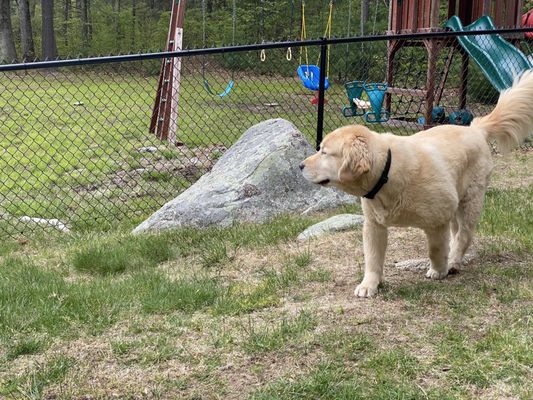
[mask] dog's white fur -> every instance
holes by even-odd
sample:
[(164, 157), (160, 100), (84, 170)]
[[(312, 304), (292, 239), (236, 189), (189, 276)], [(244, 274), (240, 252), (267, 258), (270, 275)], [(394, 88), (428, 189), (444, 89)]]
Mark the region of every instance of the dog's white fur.
[(357, 297), (369, 297), (374, 295), (382, 278), (385, 253), (387, 245), (387, 226), (414, 226), (424, 230), (428, 241), (431, 266), (427, 273), (428, 278), (443, 279), (452, 268), (458, 268), (472, 240), (474, 228), (479, 218), (485, 193), (493, 166), (490, 143), (496, 141), (500, 152), (505, 153), (520, 145), (533, 130), (533, 70), (529, 70), (516, 80), (511, 88), (501, 93), (496, 107), (489, 115), (474, 119), (470, 126), (441, 125), (407, 137), (375, 133), (363, 126), (353, 125), (336, 129), (324, 138), (319, 152), (303, 161), (301, 165), (305, 178), (312, 182), (326, 186), (333, 186), (357, 196), (363, 196), (371, 190), (379, 179), (386, 163), (388, 148), (393, 155), (388, 181), (373, 199), (362, 198), (362, 206), (365, 217), (363, 236), (365, 263), (364, 278), (354, 291)]

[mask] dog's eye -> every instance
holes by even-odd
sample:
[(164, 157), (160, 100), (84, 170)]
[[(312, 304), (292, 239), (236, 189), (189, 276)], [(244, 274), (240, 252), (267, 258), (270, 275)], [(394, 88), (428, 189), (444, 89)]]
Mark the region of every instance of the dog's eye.
[(321, 150), (321, 154), (323, 155), (327, 155), (327, 153), (323, 150)]

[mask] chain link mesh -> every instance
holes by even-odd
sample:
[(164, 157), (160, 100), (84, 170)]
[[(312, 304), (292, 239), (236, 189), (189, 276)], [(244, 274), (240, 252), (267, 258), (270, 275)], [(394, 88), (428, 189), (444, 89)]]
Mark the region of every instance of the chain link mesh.
[[(121, 224), (133, 226), (183, 191), (210, 170), (219, 157), (252, 125), (271, 118), (284, 118), (294, 123), (314, 146), (317, 121), (317, 106), (312, 104), (316, 93), (303, 87), (295, 72), (299, 64), (299, 49), (292, 48), (292, 60), (287, 60), (287, 48), (266, 50), (266, 61), (261, 61), (259, 51), (233, 52), (227, 49), (223, 54), (182, 57), (177, 123), (176, 144), (162, 141), (148, 131), (159, 77), (161, 60), (0, 72), (0, 125), (2, 130), (0, 156), (0, 230), (4, 235), (15, 236), (67, 227), (73, 231), (106, 230)], [(387, 54), (392, 42), (376, 41), (331, 45), (329, 77), (330, 86), (325, 95), (324, 132), (342, 125), (362, 123), (376, 131), (407, 135), (438, 123), (468, 123), (470, 118), (490, 112), (498, 98), (498, 92), (482, 70), (477, 62), (466, 55), (454, 38), (442, 38), (424, 42), (400, 41), (387, 77)], [(341, 110), (354, 105), (354, 98), (349, 98), (344, 84), (350, 81), (363, 81), (367, 83), (389, 83), (382, 104), (373, 112), (389, 111), (390, 117), (379, 123), (367, 123), (364, 113), (372, 110), (368, 86), (360, 93), (359, 116), (346, 117)], [(492, 47), (490, 35), (480, 39), (493, 52), (488, 56), (496, 62), (501, 75), (510, 75), (516, 69), (508, 49), (497, 55), (498, 47)], [(508, 38), (531, 62), (531, 44), (522, 35)], [(439, 49), (428, 80), (428, 50), (430, 43)], [(319, 53), (319, 47), (308, 47), (309, 59), (315, 60)], [(235, 83), (228, 95), (219, 97), (232, 79)]]

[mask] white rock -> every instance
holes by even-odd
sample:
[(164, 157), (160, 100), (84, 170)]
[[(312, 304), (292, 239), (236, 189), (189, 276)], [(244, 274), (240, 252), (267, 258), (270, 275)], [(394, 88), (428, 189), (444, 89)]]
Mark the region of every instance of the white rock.
[(42, 225), (46, 225), (54, 228), (65, 233), (69, 233), (70, 231), (69, 227), (64, 223), (57, 219), (47, 219), (35, 217), (24, 216), (19, 218), (20, 221), (25, 222), (29, 222), (38, 224)]
[(364, 216), (353, 214), (340, 214), (321, 222), (311, 226), (301, 233), (298, 237), (299, 240), (306, 240), (323, 235), (328, 233), (348, 230), (355, 227), (363, 224), (364, 220)]
[[(403, 270), (420, 271), (424, 271), (430, 268), (430, 263), (429, 259), (423, 258), (425, 259), (412, 259), (393, 263), (395, 267)], [(475, 258), (475, 254), (471, 253), (467, 253), (464, 257), (461, 264), (463, 265), (467, 265), (472, 262)]]
[(394, 266), (398, 268), (403, 270), (424, 271), (428, 269), (430, 264), (428, 259), (409, 259), (411, 260), (407, 260), (394, 263)]
[(154, 146), (146, 146), (138, 149), (139, 152), (154, 153), (158, 151), (158, 148)]

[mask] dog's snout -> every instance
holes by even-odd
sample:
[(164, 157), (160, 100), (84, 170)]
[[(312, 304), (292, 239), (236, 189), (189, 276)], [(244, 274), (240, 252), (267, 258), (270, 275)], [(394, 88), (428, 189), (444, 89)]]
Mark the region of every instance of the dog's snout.
[(303, 170), (305, 166), (303, 162), (302, 161), (299, 165), (300, 170)]

